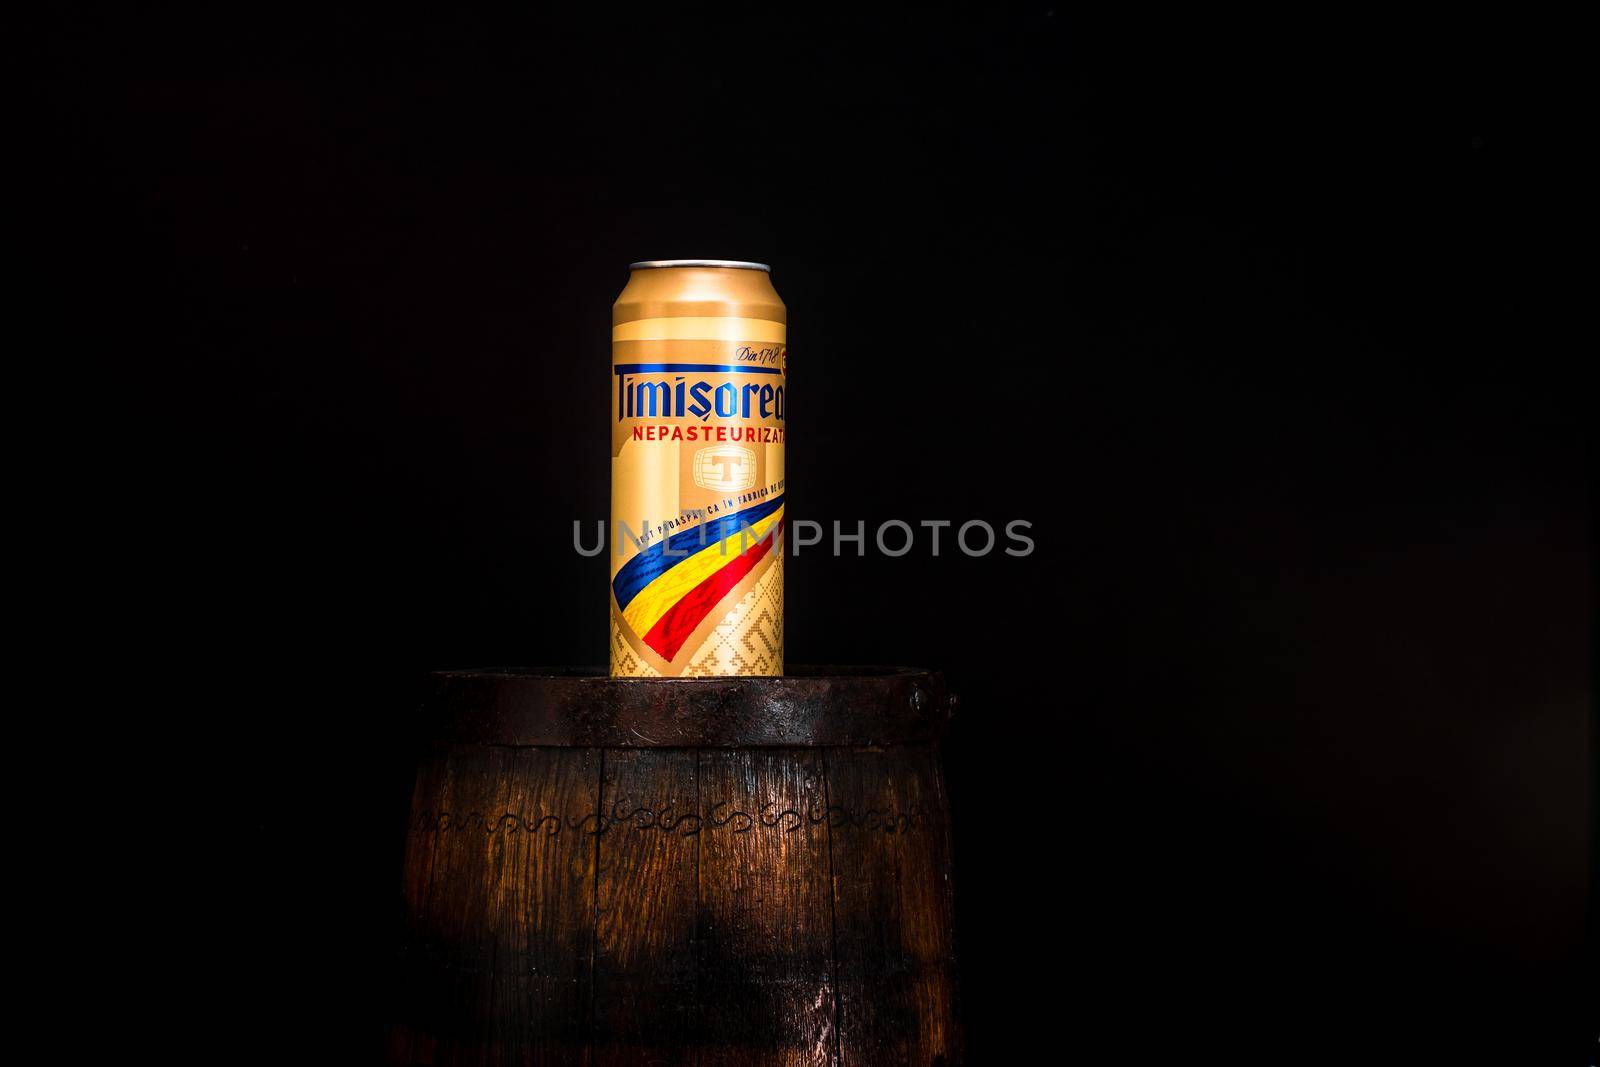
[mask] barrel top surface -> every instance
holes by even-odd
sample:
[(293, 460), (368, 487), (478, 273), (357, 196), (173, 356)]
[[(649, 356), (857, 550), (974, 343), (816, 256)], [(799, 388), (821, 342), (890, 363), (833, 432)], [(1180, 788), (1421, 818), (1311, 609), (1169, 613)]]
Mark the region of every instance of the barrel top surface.
[(436, 671), (428, 675), (423, 709), (436, 739), (451, 742), (527, 746), (613, 747), (725, 747), (858, 746), (928, 743), (938, 738), (950, 718), (954, 702), (940, 673), (916, 668), (867, 666), (791, 667), (786, 675), (675, 679), (616, 678), (570, 669), (513, 668)]

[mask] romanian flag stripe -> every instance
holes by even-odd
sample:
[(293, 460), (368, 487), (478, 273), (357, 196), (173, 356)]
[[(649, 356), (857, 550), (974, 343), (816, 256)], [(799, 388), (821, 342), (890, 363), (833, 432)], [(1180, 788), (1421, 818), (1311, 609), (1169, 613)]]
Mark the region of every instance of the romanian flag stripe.
[(779, 510), (783, 506), (784, 496), (780, 494), (772, 499), (718, 519), (711, 520), (658, 541), (626, 562), (612, 581), (618, 607), (625, 611), (634, 598), (661, 575), (707, 547), (715, 545), (730, 536), (737, 536), (741, 525), (754, 527), (756, 523)]
[(635, 634), (645, 634), (675, 604), (712, 574), (726, 566), (743, 551), (749, 551), (758, 540), (767, 537), (772, 526), (781, 519), (783, 510), (780, 506), (777, 512), (677, 562), (639, 592), (623, 610), (623, 617)]
[(713, 572), (662, 615), (643, 637), (644, 643), (670, 662), (687, 639), (717, 604), (767, 555), (782, 533), (783, 521), (780, 515), (773, 526), (771, 538), (755, 545), (742, 554), (734, 556), (726, 566)]

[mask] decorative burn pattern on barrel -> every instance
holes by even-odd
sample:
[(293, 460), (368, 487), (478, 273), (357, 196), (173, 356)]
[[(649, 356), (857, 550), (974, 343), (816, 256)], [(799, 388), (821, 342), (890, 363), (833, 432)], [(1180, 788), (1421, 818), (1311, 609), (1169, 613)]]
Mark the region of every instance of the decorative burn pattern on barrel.
[(522, 1062), (606, 1064), (956, 1064), (961, 1058), (952, 952), (946, 802), (931, 748), (516, 748), (466, 745), (438, 750), (419, 771), (404, 889), (409, 931), (400, 979), (406, 992), (390, 1058), (396, 1063)]
[(555, 837), (565, 832), (597, 835), (617, 828), (675, 833), (687, 836), (726, 829), (729, 833), (747, 833), (759, 828), (787, 833), (816, 824), (889, 833), (908, 833), (921, 829), (925, 821), (921, 812), (884, 809), (852, 810), (839, 805), (808, 804), (806, 811), (780, 807), (774, 800), (753, 811), (743, 810), (730, 801), (720, 801), (701, 813), (670, 801), (653, 806), (641, 806), (625, 800), (613, 804), (609, 813), (581, 812), (534, 814), (433, 811), (425, 809), (414, 819), (413, 830), (418, 833), (534, 834)]

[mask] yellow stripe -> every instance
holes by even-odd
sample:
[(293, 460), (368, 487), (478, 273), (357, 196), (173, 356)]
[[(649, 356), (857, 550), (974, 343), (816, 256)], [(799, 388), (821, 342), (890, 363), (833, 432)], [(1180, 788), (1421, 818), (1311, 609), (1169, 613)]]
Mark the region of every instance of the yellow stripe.
[(642, 589), (623, 612), (624, 618), (636, 634), (643, 635), (685, 595), (713, 573), (737, 557), (742, 548), (748, 548), (764, 537), (773, 524), (783, 516), (784, 507), (780, 506), (776, 511), (751, 525), (741, 545), (740, 533), (735, 533), (719, 542), (714, 542), (666, 570)]
[(687, 340), (712, 340), (767, 343), (786, 343), (786, 324), (772, 320), (730, 317), (668, 317), (641, 319), (613, 326), (613, 341)]

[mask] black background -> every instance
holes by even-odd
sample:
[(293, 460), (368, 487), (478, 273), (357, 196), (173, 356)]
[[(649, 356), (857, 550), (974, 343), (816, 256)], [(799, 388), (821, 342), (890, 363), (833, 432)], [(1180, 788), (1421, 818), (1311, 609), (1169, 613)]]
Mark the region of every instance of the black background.
[(1582, 1062), (1593, 1041), (1593, 978), (1582, 949), (1589, 861), (1589, 459), (1580, 351), (1551, 328), (1579, 290), (1552, 254), (1569, 233), (1562, 66), (1551, 39), (1490, 24), (1306, 14), (1270, 17), (891, 7), (828, 20), (794, 10), (673, 5), (654, 12), (375, 20), (268, 9), (171, 18), (75, 15), (41, 41), (50, 73), (29, 101), (52, 141), (38, 162), (48, 281), (89, 436), (66, 434), (53, 447), (87, 460), (103, 522), (80, 532), (111, 594), (88, 647), (162, 667), (154, 766), (136, 796), (179, 819), (189, 870), (150, 874), (157, 906), (199, 934), (193, 998), (150, 1019), (246, 1058), (367, 1060), (381, 1055), (418, 672), (439, 666), (604, 663), (606, 563), (571, 551), (571, 522), (606, 515), (608, 310), (634, 258), (713, 256), (769, 261), (791, 317), (791, 514), (817, 520), (1030, 519), (1039, 550), (1029, 558), (805, 553), (787, 563), (789, 662), (906, 663), (944, 668), (965, 702), (950, 749), (965, 1006), (974, 1063), (1040, 1062), (1032, 1041), (1076, 1062)]

